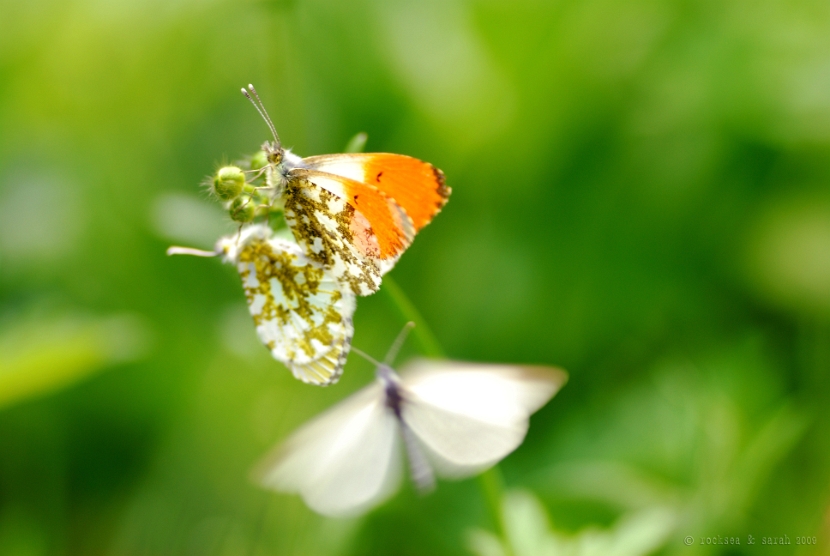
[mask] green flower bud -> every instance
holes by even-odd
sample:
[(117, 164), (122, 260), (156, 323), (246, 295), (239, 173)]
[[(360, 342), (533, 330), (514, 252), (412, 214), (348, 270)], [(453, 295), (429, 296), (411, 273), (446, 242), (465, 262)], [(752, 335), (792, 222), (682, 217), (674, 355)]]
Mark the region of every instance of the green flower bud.
[(242, 191), (245, 181), (245, 176), (243, 171), (237, 166), (225, 166), (218, 170), (213, 180), (211, 190), (219, 199), (227, 201), (237, 199)]
[(256, 215), (256, 206), (253, 200), (248, 196), (240, 196), (233, 200), (229, 208), (229, 214), (232, 220), (241, 223), (247, 223), (252, 221)]
[(250, 166), (252, 170), (257, 170), (264, 167), (268, 164), (267, 156), (264, 150), (260, 150), (252, 156), (250, 162)]

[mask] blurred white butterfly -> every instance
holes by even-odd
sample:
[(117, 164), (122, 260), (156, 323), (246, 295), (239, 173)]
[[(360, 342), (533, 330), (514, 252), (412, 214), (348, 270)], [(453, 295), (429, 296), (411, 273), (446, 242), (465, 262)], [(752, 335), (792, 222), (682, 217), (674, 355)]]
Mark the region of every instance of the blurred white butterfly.
[(402, 473), (401, 443), (407, 455), (412, 478), (421, 491), (434, 487), (434, 477), (461, 478), (476, 474), (495, 464), (520, 445), (527, 431), (529, 416), (547, 402), (567, 380), (566, 372), (553, 368), (418, 360), (407, 365), (399, 377), (387, 363), (377, 363), (376, 381), (301, 427), (255, 469), (254, 478), (265, 488), (300, 495), (311, 509), (326, 516), (351, 516), (364, 512), (388, 498), (399, 486)]

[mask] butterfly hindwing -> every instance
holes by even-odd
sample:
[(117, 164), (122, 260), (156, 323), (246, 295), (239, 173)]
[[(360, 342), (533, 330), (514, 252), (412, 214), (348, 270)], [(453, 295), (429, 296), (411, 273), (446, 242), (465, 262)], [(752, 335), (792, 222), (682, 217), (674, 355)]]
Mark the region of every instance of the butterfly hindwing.
[(355, 309), (355, 299), (351, 291), (341, 286), (339, 281), (322, 265), (308, 258), (299, 246), (286, 240), (270, 237), (270, 230), (264, 226), (252, 226), (243, 230), (239, 238), (232, 236), (221, 241), (220, 248), (237, 267), (241, 277), (250, 312), (254, 320), (259, 337), (276, 359), (284, 363), (299, 380), (323, 386), (339, 380), (350, 347), (353, 334), (352, 316)]

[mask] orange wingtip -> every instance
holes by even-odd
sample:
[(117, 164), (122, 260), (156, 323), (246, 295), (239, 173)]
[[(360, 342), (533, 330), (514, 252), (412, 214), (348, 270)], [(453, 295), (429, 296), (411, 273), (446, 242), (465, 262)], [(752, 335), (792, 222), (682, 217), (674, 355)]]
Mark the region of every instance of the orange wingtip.
[(429, 223), (447, 202), (451, 189), (446, 186), (443, 172), (430, 164), (408, 156), (392, 154), (368, 154), (365, 167), (366, 182), (375, 185), (401, 205), (413, 221), (415, 228), (419, 230)]
[(411, 219), (416, 231), (428, 224), (447, 202), (451, 189), (445, 185), (444, 173), (430, 164), (409, 156), (386, 153), (353, 153), (316, 156), (303, 159), (309, 168), (340, 175), (375, 186), (391, 198), (404, 209)]

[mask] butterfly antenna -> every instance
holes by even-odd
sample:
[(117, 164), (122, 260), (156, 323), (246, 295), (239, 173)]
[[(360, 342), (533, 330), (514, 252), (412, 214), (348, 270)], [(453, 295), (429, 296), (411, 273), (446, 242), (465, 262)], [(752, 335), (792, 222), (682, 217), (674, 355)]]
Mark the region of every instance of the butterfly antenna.
[(390, 348), (384, 360), (384, 365), (391, 366), (394, 360), (411, 330), (415, 327), (415, 323), (412, 321), (406, 323)]
[(359, 355), (377, 367), (381, 366), (381, 363), (380, 363), (372, 357), (356, 347), (352, 346), (351, 350)]
[(274, 125), (253, 85), (249, 83), (248, 90), (242, 88), (241, 90), (243, 94), (253, 105), (268, 126), (275, 140), (277, 148), (278, 147), (282, 146)]
[(173, 255), (186, 255), (202, 257), (214, 257), (220, 255), (215, 251), (208, 251), (192, 248), (176, 246), (172, 246), (167, 249), (166, 253), (168, 256)]

